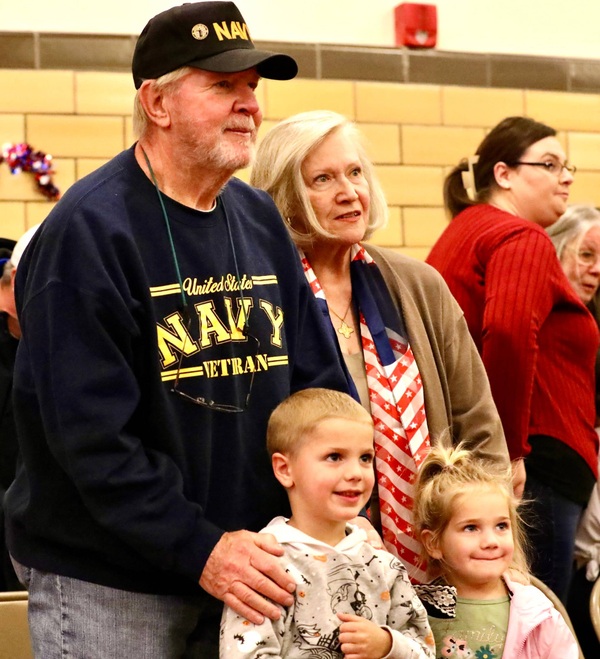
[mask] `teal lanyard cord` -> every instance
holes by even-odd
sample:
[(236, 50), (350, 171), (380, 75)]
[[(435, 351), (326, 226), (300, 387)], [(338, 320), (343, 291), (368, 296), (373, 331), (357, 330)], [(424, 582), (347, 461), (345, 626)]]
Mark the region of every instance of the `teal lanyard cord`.
[[(189, 313), (187, 297), (184, 290), (183, 283), (173, 238), (169, 219), (164, 202), (162, 194), (160, 190), (152, 167), (149, 159), (144, 149), (140, 144), (140, 148), (144, 156), (153, 183), (157, 193), (165, 222), (172, 252), (175, 267), (178, 281), (180, 288), (185, 315)], [(242, 311), (244, 308), (244, 298), (235, 247), (226, 209), (223, 201), (222, 206), (229, 239), (232, 250), (236, 277), (238, 285), (240, 298), (242, 302)], [(245, 314), (244, 330), (248, 328), (248, 314)]]
[(189, 313), (187, 306), (188, 304), (184, 289), (178, 261), (175, 248), (169, 219), (161, 192), (160, 191), (155, 175), (149, 159), (143, 147), (140, 144), (140, 148), (143, 154), (153, 183), (156, 190), (162, 211), (166, 226), (171, 248), (178, 281), (180, 288), (184, 310), (184, 313)]

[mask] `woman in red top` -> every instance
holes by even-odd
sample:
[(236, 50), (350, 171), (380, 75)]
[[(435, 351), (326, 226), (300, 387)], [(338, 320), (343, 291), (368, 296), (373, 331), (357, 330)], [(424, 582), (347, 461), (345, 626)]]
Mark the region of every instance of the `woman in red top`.
[(565, 600), (571, 572), (575, 531), (597, 476), (598, 439), (594, 429), (594, 363), (599, 341), (596, 322), (567, 281), (545, 229), (565, 212), (575, 169), (567, 164), (565, 153), (552, 128), (524, 117), (509, 117), (496, 126), (480, 144), (475, 157), (464, 160), (448, 175), (445, 184), (445, 204), (453, 218), (426, 260), (442, 274), (465, 313), (469, 329), (483, 358), (513, 461), (525, 459), (527, 477), (525, 499), (532, 499), (530, 527), (533, 572)]

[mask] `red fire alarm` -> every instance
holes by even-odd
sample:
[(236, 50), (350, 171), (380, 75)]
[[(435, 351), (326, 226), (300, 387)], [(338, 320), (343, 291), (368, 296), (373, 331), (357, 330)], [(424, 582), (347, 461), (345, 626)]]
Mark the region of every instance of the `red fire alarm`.
[(406, 46), (414, 48), (432, 48), (436, 46), (437, 32), (437, 8), (435, 5), (414, 3), (403, 3), (395, 7), (395, 28), (396, 46)]

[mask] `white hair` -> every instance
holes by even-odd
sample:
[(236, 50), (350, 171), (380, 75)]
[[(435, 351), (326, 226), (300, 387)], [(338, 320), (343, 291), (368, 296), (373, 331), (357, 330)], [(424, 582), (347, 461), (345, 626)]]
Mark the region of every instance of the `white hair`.
[(365, 179), (370, 190), (370, 209), (365, 239), (370, 237), (374, 231), (387, 223), (388, 213), (387, 205), (383, 191), (361, 141), (361, 136), (355, 125), (342, 115), (329, 111), (311, 111), (294, 115), (276, 125), (263, 138), (257, 152), (250, 179), (251, 185), (267, 191), (273, 198), (282, 216), (286, 219), (292, 238), (299, 247), (309, 246), (316, 237), (334, 237), (321, 226), (312, 208), (302, 176), (301, 168), (308, 155), (332, 133), (339, 131), (351, 139), (357, 150)]

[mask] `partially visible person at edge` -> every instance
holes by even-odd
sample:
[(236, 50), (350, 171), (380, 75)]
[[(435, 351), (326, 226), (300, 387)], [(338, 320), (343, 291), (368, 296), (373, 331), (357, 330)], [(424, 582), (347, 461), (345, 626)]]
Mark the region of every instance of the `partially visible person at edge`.
[[(556, 223), (547, 228), (566, 276), (577, 294), (599, 322), (597, 296), (600, 280), (600, 211), (592, 205), (571, 205)], [(586, 509), (579, 524), (575, 539), (575, 568), (568, 595), (567, 608), (584, 655), (589, 657), (600, 656), (600, 644), (590, 616), (590, 597), (593, 586), (600, 574), (600, 490), (596, 482)], [(596, 365), (596, 431), (600, 426), (599, 419), (600, 401), (599, 390), (600, 360), (597, 356)]]
[(14, 478), (14, 467), (8, 466), (16, 464), (16, 457), (18, 453), (14, 416), (12, 408), (12, 386), (15, 356), (21, 331), (16, 324), (16, 311), (14, 311), (13, 278), (10, 274), (11, 266), (7, 266), (16, 241), (8, 238), (0, 238), (0, 591), (7, 591), (19, 589), (19, 583), (10, 563), (5, 543), (3, 501), (4, 493)]
[(270, 197), (231, 176), (250, 162), (261, 115), (255, 94), (260, 78), (290, 79), (298, 70), (292, 57), (256, 50), (241, 13), (232, 2), (198, 2), (168, 9), (150, 20), (137, 41), (133, 58), (137, 143), (70, 188), (38, 231), (17, 271), (17, 305), (23, 333), (15, 366), (14, 403), (23, 464), (6, 496), (8, 544), (22, 581), (28, 586), (31, 635), (35, 656), (52, 659), (68, 654), (80, 657), (218, 657), (218, 630), (223, 601), (253, 622), (280, 615), (276, 604), (290, 605), (295, 585), (276, 560), (283, 550), (273, 537), (256, 534), (273, 516), (289, 511), (285, 493), (274, 478), (263, 442), (270, 411), (293, 391), (312, 386), (348, 390), (334, 343), (330, 340), (283, 223)]
[[(554, 245), (563, 270), (575, 292), (592, 313), (600, 326), (600, 307), (597, 294), (600, 283), (600, 210), (588, 204), (570, 205), (558, 221), (546, 229)], [(600, 359), (596, 360), (596, 427), (600, 427)]]
[(22, 590), (23, 586), (19, 582), (12, 565), (5, 541), (3, 499), (6, 491), (14, 479), (19, 454), (16, 428), (12, 402), (13, 375), (17, 348), (21, 335), (21, 331), (16, 311), (14, 285), (17, 266), (24, 251), (40, 225), (29, 228), (17, 241), (0, 238), (0, 400), (0, 591), (9, 591)]
[(449, 429), (456, 442), (468, 438), (480, 453), (507, 461), (507, 450), (483, 366), (468, 331), (462, 312), (434, 268), (389, 250), (362, 243), (387, 221), (387, 207), (383, 192), (361, 143), (357, 128), (342, 115), (324, 110), (295, 115), (275, 126), (263, 137), (251, 175), (252, 184), (269, 191), (287, 222), (309, 282), (333, 334), (337, 339), (351, 378), (349, 383), (375, 421), (377, 490), (370, 502), (371, 521), (383, 537), (386, 548), (403, 560), (415, 582), (424, 579), (424, 566), (420, 565), (420, 546), (413, 533), (411, 505), (412, 479), (430, 447), (430, 437)]
[(525, 498), (534, 501), (526, 518), (532, 552), (532, 572), (565, 600), (570, 579), (575, 531), (597, 476), (598, 439), (594, 429), (594, 363), (599, 341), (596, 323), (570, 285), (561, 268), (553, 246), (544, 228), (556, 221), (566, 209), (575, 168), (570, 166), (554, 129), (526, 117), (508, 117), (493, 128), (480, 145), (475, 156), (464, 160), (445, 178), (445, 205), (452, 218), (426, 260), (440, 271), (463, 310), (472, 335), (483, 358), (512, 459), (526, 458)]

